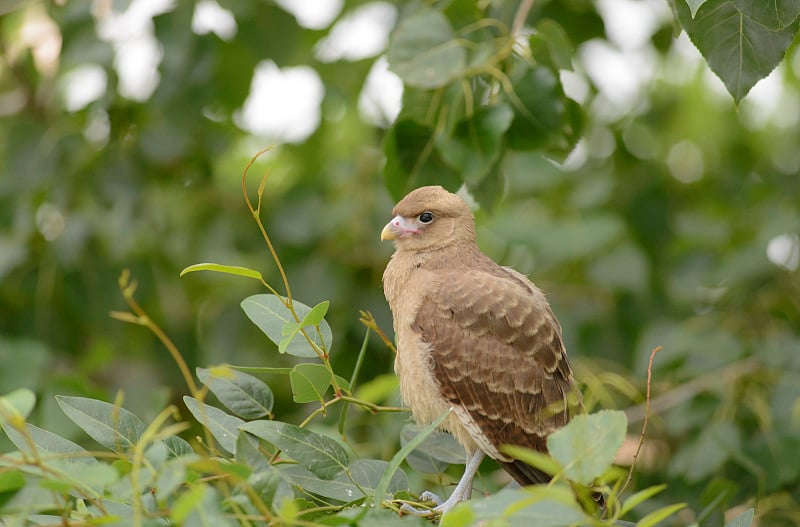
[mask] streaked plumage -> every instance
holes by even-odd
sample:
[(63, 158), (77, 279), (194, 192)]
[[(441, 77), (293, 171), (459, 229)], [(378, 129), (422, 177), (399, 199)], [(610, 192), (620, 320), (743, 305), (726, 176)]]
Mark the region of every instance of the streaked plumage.
[[(479, 450), (498, 460), (516, 481), (524, 485), (548, 480), (547, 476), (499, 452), (500, 445), (513, 444), (546, 451), (546, 436), (569, 421), (569, 393), (577, 394), (562, 339), (561, 329), (542, 292), (522, 274), (499, 265), (482, 253), (476, 245), (474, 217), (464, 200), (440, 187), (422, 187), (408, 194), (392, 211), (393, 218), (381, 232), (381, 238), (394, 240), (396, 249), (383, 275), (384, 292), (391, 308), (398, 345), (395, 369), (400, 378), (401, 395), (419, 424), (429, 423), (450, 408), (454, 410), (443, 424), (471, 454)], [(443, 512), (460, 499), (469, 497), (472, 473), (459, 487), (467, 494), (455, 497)]]

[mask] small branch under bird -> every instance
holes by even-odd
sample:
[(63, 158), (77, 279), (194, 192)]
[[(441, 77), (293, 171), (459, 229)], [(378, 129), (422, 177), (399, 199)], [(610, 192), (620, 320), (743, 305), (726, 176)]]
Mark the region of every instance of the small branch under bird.
[(548, 482), (549, 476), (501, 452), (501, 445), (516, 445), (546, 452), (546, 436), (567, 423), (578, 394), (563, 342), (561, 328), (543, 293), (523, 274), (494, 262), (476, 246), (475, 219), (469, 207), (460, 197), (438, 186), (425, 186), (412, 191), (393, 208), (392, 218), (381, 231), (381, 240), (392, 240), (396, 248), (383, 275), (383, 289), (391, 310), (397, 342), (395, 370), (400, 379), (401, 395), (419, 424), (428, 424), (452, 408), (443, 425), (464, 447), (467, 453), (466, 471), (449, 498), (433, 510), (444, 513), (471, 496), (472, 482), (485, 454), (494, 459), (521, 485)]

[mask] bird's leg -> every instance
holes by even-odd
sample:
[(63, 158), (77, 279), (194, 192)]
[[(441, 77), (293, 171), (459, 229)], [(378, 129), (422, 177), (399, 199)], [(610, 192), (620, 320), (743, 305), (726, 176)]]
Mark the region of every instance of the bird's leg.
[[(422, 493), (421, 497), (424, 501), (430, 499), (438, 504), (433, 510), (433, 512), (444, 514), (450, 510), (458, 503), (471, 497), (474, 478), (481, 463), (484, 456), (484, 452), (478, 449), (467, 461), (464, 473), (448, 499), (443, 502), (435, 495), (427, 491)], [(406, 504), (401, 509), (405, 511), (420, 515), (430, 514), (430, 512), (417, 509)]]
[(469, 499), (471, 496), (474, 478), (484, 457), (484, 452), (478, 448), (473, 455), (468, 460), (462, 477), (454, 490), (446, 501), (435, 508), (436, 511), (443, 514), (450, 510), (459, 502)]

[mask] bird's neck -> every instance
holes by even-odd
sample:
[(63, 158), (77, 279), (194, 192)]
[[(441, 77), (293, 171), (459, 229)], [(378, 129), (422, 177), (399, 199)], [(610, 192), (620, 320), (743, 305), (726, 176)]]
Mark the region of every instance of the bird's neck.
[(467, 242), (455, 241), (455, 242), (423, 249), (410, 251), (398, 251), (395, 255), (412, 262), (417, 267), (434, 268), (438, 268), (442, 266), (451, 266), (463, 261), (473, 261), (478, 257), (483, 255), (477, 246), (474, 242), (468, 243)]

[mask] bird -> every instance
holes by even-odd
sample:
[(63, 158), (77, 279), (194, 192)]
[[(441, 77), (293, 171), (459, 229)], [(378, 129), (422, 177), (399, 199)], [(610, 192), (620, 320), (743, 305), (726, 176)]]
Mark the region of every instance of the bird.
[(394, 367), (399, 379), (401, 396), (417, 424), (427, 425), (449, 411), (441, 427), (452, 434), (465, 449), (467, 460), (465, 472), (446, 502), (427, 492), (421, 495), (439, 503), (431, 512), (408, 507), (412, 512), (443, 514), (471, 496), (473, 480), (485, 455), (495, 459), (521, 485), (548, 482), (550, 476), (500, 451), (502, 445), (517, 445), (546, 453), (547, 435), (567, 424), (581, 398), (567, 356), (560, 325), (543, 292), (524, 275), (511, 268), (499, 265), (479, 249), (476, 240), (476, 225), (472, 211), (463, 199), (439, 186), (423, 186), (412, 191), (397, 203), (380, 235), (381, 241), (393, 241), (395, 249), (384, 270), (382, 282), (385, 296), (391, 311), (397, 346)]

